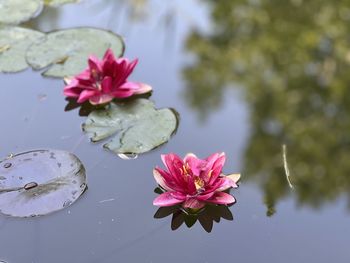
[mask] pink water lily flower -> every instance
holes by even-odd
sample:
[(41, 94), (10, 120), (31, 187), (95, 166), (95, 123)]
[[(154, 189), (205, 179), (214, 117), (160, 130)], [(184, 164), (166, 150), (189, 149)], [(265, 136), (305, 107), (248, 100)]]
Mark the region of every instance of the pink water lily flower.
[(230, 188), (238, 188), (237, 183), (240, 177), (239, 173), (226, 176), (222, 173), (222, 169), (225, 162), (225, 153), (216, 153), (203, 160), (198, 158), (193, 154), (187, 154), (183, 160), (176, 155), (172, 154), (162, 155), (163, 162), (167, 169), (167, 171), (156, 167), (153, 172), (155, 180), (164, 191), (154, 200), (153, 204), (160, 207), (182, 204), (183, 208), (199, 209), (205, 206), (206, 203), (220, 204), (225, 205), (235, 203), (235, 198), (230, 194), (222, 192)]
[(138, 62), (137, 59), (130, 61), (126, 58), (115, 58), (112, 50), (108, 48), (102, 60), (100, 60), (94, 56), (90, 56), (88, 60), (88, 68), (78, 75), (71, 79), (67, 79), (67, 84), (64, 89), (64, 94), (68, 97), (77, 98), (77, 103), (82, 103), (88, 100), (92, 105), (103, 104), (109, 102), (115, 98), (126, 98), (138, 94), (142, 94), (150, 92), (153, 89), (149, 85), (141, 83), (128, 81), (127, 79), (132, 72)]

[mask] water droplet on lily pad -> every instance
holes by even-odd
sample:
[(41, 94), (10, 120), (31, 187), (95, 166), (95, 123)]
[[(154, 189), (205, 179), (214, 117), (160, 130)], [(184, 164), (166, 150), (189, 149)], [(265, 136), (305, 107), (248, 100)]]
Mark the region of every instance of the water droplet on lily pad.
[(43, 7), (43, 0), (0, 0), (0, 23), (5, 24), (19, 24), (23, 22), (27, 21), (34, 17), (40, 13)]
[[(86, 189), (86, 180), (85, 169), (80, 160), (74, 155), (66, 151), (54, 150), (40, 150), (16, 154), (11, 159), (11, 169), (6, 168), (3, 163), (9, 163), (6, 159), (0, 162), (0, 177), (4, 179), (0, 181), (0, 207), (1, 213), (9, 216), (20, 217), (30, 217), (43, 215), (60, 210), (73, 204)], [(61, 166), (57, 166), (57, 161), (61, 162)], [(55, 159), (50, 158), (55, 155)]]
[(118, 154), (118, 158), (119, 157), (124, 160), (133, 160), (138, 158), (138, 154)]
[(48, 68), (43, 74), (44, 76), (57, 77), (69, 77), (77, 74), (84, 70), (87, 66), (87, 58), (93, 54), (101, 58), (108, 48), (111, 48), (116, 56), (121, 56), (124, 51), (124, 43), (121, 37), (109, 31), (94, 28), (82, 27), (80, 28), (66, 29), (48, 33), (43, 41), (31, 45), (27, 51), (26, 58), (27, 62), (35, 69), (42, 69), (48, 67)]
[(87, 133), (92, 142), (97, 142), (112, 136), (112, 139), (103, 146), (119, 155), (126, 156), (125, 154), (139, 154), (147, 152), (167, 142), (175, 132), (178, 126), (178, 120), (177, 115), (174, 110), (168, 108), (160, 109), (156, 109), (152, 101), (145, 99), (136, 99), (123, 104), (112, 104), (108, 109), (95, 111), (90, 113), (86, 121), (83, 125), (83, 131)]

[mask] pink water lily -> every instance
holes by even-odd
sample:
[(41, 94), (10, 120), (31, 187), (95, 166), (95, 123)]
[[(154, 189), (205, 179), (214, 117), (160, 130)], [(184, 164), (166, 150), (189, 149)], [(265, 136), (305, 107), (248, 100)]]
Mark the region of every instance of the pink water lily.
[(107, 103), (116, 98), (126, 98), (134, 95), (147, 93), (152, 90), (151, 86), (143, 83), (127, 81), (127, 79), (134, 69), (138, 61), (137, 59), (130, 61), (126, 58), (115, 58), (112, 50), (108, 48), (102, 60), (100, 60), (94, 56), (90, 56), (88, 60), (88, 68), (78, 75), (71, 79), (67, 79), (67, 84), (64, 89), (64, 94), (68, 97), (77, 98), (77, 103), (83, 103), (87, 101), (94, 105)]
[(224, 191), (230, 188), (238, 188), (237, 183), (240, 177), (239, 173), (226, 176), (222, 173), (222, 169), (225, 162), (225, 153), (216, 153), (203, 160), (198, 158), (193, 154), (187, 154), (183, 160), (176, 155), (172, 154), (162, 155), (163, 162), (167, 169), (165, 170), (156, 167), (153, 172), (155, 180), (164, 191), (154, 200), (153, 204), (160, 207), (182, 204), (183, 208), (199, 209), (205, 206), (206, 203), (220, 204), (225, 205), (235, 203), (235, 198)]

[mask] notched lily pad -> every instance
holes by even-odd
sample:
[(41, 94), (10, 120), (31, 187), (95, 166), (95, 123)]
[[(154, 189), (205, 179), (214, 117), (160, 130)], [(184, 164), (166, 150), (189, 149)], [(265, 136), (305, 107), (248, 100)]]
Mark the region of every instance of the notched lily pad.
[(38, 150), (17, 154), (0, 162), (0, 213), (10, 216), (17, 217), (29, 217), (45, 215), (52, 212), (60, 210), (69, 206), (78, 199), (87, 188), (86, 181), (85, 168), (76, 156), (68, 152), (57, 150)]
[(26, 69), (28, 65), (25, 59), (25, 53), (29, 46), (34, 43), (38, 41), (46, 35), (43, 33), (29, 29), (18, 27), (0, 27), (0, 72), (17, 72)]
[(0, 0), (0, 23), (5, 24), (19, 24), (29, 20), (37, 15), (41, 12), (43, 5), (43, 0)]
[(92, 142), (97, 142), (112, 136), (114, 137), (107, 143), (103, 146), (117, 154), (138, 154), (147, 152), (168, 141), (177, 128), (178, 124), (178, 119), (174, 110), (168, 108), (157, 110), (152, 102), (146, 99), (136, 99), (136, 100), (121, 104), (113, 104), (106, 110), (98, 110), (90, 113), (86, 121), (83, 125), (83, 131), (87, 133)]
[(76, 3), (80, 1), (78, 0), (44, 0), (45, 5), (56, 7), (58, 7), (58, 6), (70, 3)]
[(124, 43), (121, 37), (111, 32), (99, 29), (91, 28), (73, 28), (49, 33), (44, 40), (39, 43), (33, 44), (28, 50), (26, 54), (27, 63), (35, 69), (41, 69), (49, 67), (44, 73), (44, 76), (59, 77), (69, 77), (77, 74), (84, 70), (87, 66), (87, 59), (89, 55), (93, 54), (101, 58), (108, 48), (111, 48), (116, 56), (121, 56), (124, 51)]

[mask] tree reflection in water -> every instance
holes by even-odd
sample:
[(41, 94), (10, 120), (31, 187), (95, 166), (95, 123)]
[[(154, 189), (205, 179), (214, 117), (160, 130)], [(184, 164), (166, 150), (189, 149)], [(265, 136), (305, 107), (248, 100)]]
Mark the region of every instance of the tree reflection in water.
[(288, 151), (288, 160), (295, 196), (299, 204), (305, 204), (316, 208), (343, 195), (350, 199), (350, 118), (350, 48), (350, 2), (343, 0), (329, 2), (318, 0), (252, 0), (227, 1), (205, 0), (210, 7), (213, 26), (212, 33), (193, 32), (189, 37), (187, 43), (188, 50), (195, 55), (195, 62), (183, 71), (188, 84), (185, 95), (188, 104), (200, 113), (206, 116), (209, 112), (219, 108), (226, 88), (241, 86), (245, 93), (247, 102), (250, 107), (252, 128), (250, 140), (245, 153), (245, 178), (256, 180), (264, 191), (269, 216), (275, 212), (275, 203), (292, 193), (285, 177), (282, 154), (282, 145), (286, 143)]

